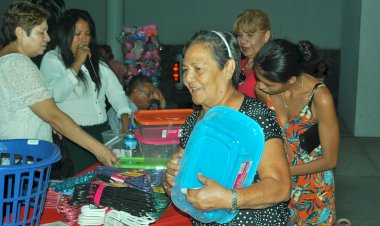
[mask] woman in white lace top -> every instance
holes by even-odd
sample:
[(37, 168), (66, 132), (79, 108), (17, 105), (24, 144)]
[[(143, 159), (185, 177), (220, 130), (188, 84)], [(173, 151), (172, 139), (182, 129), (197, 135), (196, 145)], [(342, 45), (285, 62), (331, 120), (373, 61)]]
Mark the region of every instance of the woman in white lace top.
[(0, 139), (14, 139), (18, 138), (33, 139), (39, 139), (51, 141), (52, 137), (51, 127), (74, 141), (94, 154), (101, 163), (108, 165), (112, 165), (117, 161), (112, 151), (86, 133), (69, 117), (57, 108), (52, 97), (52, 93), (48, 88), (37, 67), (30, 58), (43, 54), (46, 48), (50, 38), (47, 32), (48, 28), (47, 21), (50, 15), (48, 11), (38, 5), (27, 2), (15, 2), (10, 5), (5, 13), (1, 29), (0, 54)]

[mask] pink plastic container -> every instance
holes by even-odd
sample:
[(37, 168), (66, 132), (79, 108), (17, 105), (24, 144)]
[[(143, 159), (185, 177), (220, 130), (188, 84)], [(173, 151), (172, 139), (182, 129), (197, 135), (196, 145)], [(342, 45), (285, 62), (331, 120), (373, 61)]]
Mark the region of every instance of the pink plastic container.
[(138, 131), (136, 131), (135, 134), (138, 141), (138, 147), (140, 152), (144, 158), (170, 159), (171, 156), (176, 152), (177, 152), (179, 145), (179, 138), (173, 139), (156, 139), (154, 140), (144, 139)]

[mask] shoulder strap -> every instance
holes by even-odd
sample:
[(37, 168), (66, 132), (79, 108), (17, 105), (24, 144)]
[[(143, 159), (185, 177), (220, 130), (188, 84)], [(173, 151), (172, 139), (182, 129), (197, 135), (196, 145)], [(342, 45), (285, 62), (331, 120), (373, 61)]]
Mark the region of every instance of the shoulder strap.
[(308, 105), (311, 112), (311, 106), (315, 91), (320, 87), (322, 86), (326, 86), (323, 84), (325, 83), (320, 82), (316, 83), (313, 89), (310, 94), (309, 98), (308, 99)]

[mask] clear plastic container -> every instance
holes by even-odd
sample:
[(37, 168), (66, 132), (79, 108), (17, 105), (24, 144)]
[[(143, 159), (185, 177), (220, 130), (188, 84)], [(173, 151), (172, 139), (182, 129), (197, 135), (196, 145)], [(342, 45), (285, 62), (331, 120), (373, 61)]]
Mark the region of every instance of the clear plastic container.
[(142, 155), (138, 147), (134, 150), (129, 150), (125, 148), (125, 139), (126, 135), (121, 133), (120, 131), (113, 130), (110, 130), (102, 132), (103, 143), (108, 147), (113, 150), (117, 158), (132, 157), (142, 157)]
[[(108, 130), (101, 133), (103, 140), (103, 144), (104, 144), (109, 147), (120, 148), (124, 148), (124, 144), (125, 134), (121, 134), (121, 131), (115, 130)], [(120, 142), (121, 141), (123, 142)]]
[(167, 140), (157, 139), (159, 140), (147, 140), (142, 137), (140, 133), (136, 131), (135, 135), (138, 141), (137, 152), (140, 155), (135, 155), (125, 156), (118, 159), (121, 164), (123, 168), (138, 169), (165, 169), (168, 162), (173, 154), (178, 151), (179, 143), (179, 139)]
[(187, 202), (186, 197), (187, 189), (195, 189), (202, 188), (203, 184), (198, 179), (197, 174), (200, 172), (205, 176), (216, 181), (228, 189), (245, 187), (251, 185), (262, 155), (264, 144), (264, 136), (261, 127), (251, 118), (237, 111), (227, 107), (222, 106), (218, 106), (211, 109), (205, 114), (204, 118), (197, 123), (189, 139), (183, 156), (180, 162), (180, 169), (175, 179), (175, 185), (171, 191), (171, 197), (174, 204), (179, 208), (199, 221), (206, 223), (212, 222), (225, 223), (230, 222), (239, 212), (231, 213), (226, 209), (211, 211), (200, 211)]

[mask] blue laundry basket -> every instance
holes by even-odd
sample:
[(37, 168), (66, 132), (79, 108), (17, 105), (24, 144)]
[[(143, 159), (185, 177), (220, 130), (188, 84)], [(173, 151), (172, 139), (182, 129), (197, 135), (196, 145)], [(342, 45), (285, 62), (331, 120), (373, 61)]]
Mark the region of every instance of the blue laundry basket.
[(12, 140), (0, 140), (0, 213), (1, 219), (0, 226), (11, 225), (39, 225), (40, 218), (44, 207), (45, 197), (48, 187), (51, 169), (52, 164), (58, 161), (61, 157), (59, 148), (55, 144), (41, 140), (16, 139)]

